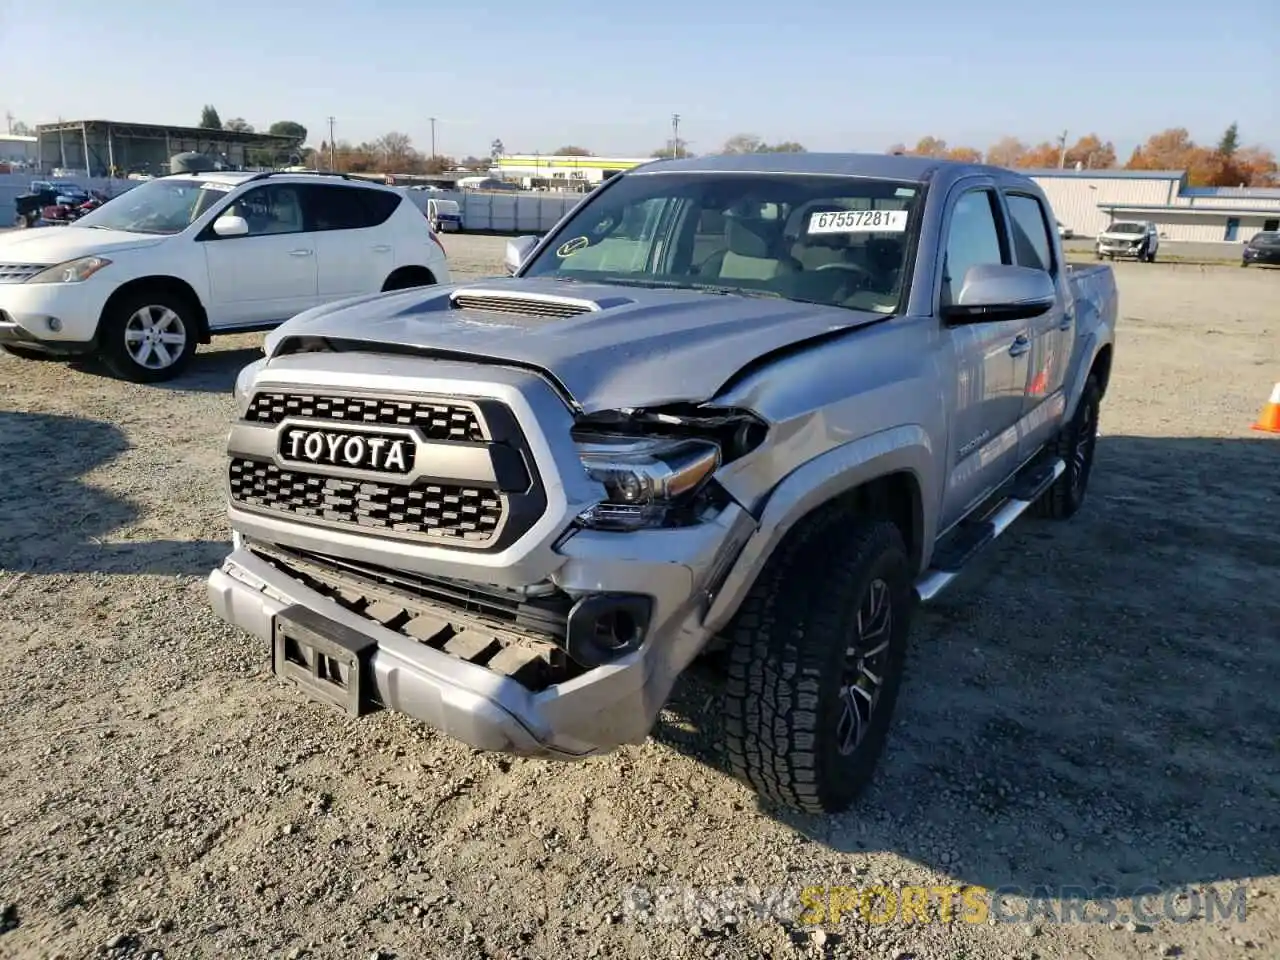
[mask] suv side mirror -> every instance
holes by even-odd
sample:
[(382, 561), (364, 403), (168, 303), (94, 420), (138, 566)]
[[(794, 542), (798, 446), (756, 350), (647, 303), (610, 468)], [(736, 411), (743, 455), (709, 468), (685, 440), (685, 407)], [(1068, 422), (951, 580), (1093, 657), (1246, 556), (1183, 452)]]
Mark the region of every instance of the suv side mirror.
[(249, 227), (247, 221), (242, 217), (234, 215), (222, 215), (213, 224), (213, 232), (221, 237), (233, 237), (244, 236), (249, 233)]
[(520, 236), (509, 241), (506, 245), (504, 259), (504, 265), (508, 273), (514, 275), (526, 261), (539, 240), (537, 236)]
[(1052, 308), (1057, 299), (1057, 291), (1053, 279), (1046, 271), (1035, 268), (1003, 264), (980, 264), (969, 268), (952, 303), (942, 306), (942, 316), (950, 325), (1009, 320), (1027, 319), (1042, 315)]

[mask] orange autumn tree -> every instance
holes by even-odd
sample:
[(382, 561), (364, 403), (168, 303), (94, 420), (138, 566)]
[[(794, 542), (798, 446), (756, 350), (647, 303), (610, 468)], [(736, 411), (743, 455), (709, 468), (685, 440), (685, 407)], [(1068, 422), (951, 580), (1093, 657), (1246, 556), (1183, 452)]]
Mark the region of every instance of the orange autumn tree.
[(929, 136), (921, 138), (913, 148), (908, 148), (902, 143), (891, 145), (886, 152), (892, 154), (932, 157), (962, 162), (981, 162), (982, 158), (981, 152), (969, 147), (959, 147), (949, 148), (945, 140)]
[(1195, 144), (1186, 128), (1172, 128), (1154, 135), (1133, 151), (1125, 168), (1139, 170), (1186, 170), (1188, 184), (1192, 186), (1275, 186), (1277, 181), (1277, 168), (1275, 155), (1263, 146), (1238, 147), (1238, 128), (1234, 123), (1229, 126), (1216, 147), (1210, 148)]

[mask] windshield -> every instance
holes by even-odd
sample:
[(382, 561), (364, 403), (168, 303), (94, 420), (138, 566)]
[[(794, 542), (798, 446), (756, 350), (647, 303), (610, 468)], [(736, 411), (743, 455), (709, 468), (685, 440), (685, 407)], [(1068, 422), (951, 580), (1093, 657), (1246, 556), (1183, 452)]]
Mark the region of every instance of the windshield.
[(1113, 224), (1109, 227), (1107, 232), (1126, 234), (1140, 234), (1145, 232), (1145, 228), (1143, 224), (1134, 222), (1118, 222)]
[(1251, 239), (1251, 244), (1255, 246), (1276, 246), (1280, 245), (1280, 232), (1269, 232), (1259, 232)]
[(204, 214), (232, 190), (231, 185), (197, 180), (163, 178), (145, 182), (112, 199), (77, 221), (77, 226), (153, 234), (172, 235), (180, 232)]
[(852, 177), (761, 174), (661, 173), (627, 175), (588, 197), (521, 276), (772, 297), (887, 313), (897, 310), (906, 279), (904, 269), (915, 242), (922, 189), (918, 184)]

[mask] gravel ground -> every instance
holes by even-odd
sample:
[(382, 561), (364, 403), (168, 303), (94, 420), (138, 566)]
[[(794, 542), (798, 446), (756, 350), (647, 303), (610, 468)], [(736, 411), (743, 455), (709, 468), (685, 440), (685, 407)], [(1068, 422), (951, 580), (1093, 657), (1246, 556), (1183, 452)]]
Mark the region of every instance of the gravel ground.
[[(5, 653), (0, 714), (0, 958), (157, 957), (863, 957), (922, 960), (1280, 956), (1280, 598), (1280, 440), (1247, 429), (1280, 374), (1280, 271), (1117, 264), (1124, 322), (1089, 504), (1069, 525), (1022, 520), (943, 602), (919, 619), (899, 716), (876, 785), (852, 813), (822, 820), (764, 810), (719, 765), (719, 686), (714, 676), (690, 676), (648, 743), (570, 767), (480, 754), (387, 713), (351, 723), (272, 680), (260, 645), (210, 614), (201, 579), (229, 549), (220, 486), (233, 374), (256, 355), (261, 336), (230, 337), (200, 351), (190, 375), (173, 387), (132, 387), (68, 365), (0, 358), (0, 649)], [(1030, 918), (1015, 898), (997, 923), (868, 923), (856, 913), (820, 927), (663, 898), (662, 890), (797, 892), (802, 885), (1052, 887)], [(1088, 923), (1053, 922), (1076, 903), (1062, 885), (1148, 893), (1146, 911), (1175, 908), (1183, 923), (1092, 906)], [(499, 272), (502, 239), (451, 235), (445, 241), (460, 276)], [(1225, 902), (1243, 888), (1246, 919), (1205, 918), (1210, 891)]]

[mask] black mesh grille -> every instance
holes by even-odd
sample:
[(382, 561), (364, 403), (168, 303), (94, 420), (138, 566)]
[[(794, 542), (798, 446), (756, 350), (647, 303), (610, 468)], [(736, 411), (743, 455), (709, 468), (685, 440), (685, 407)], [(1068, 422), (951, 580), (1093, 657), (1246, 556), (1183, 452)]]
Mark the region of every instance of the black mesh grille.
[(272, 464), (234, 457), (229, 464), (229, 481), (232, 500), (243, 504), (312, 519), (354, 524), (364, 528), (457, 541), (483, 543), (492, 539), (503, 521), (505, 506), (501, 495), (491, 490), (441, 484), (425, 484), (412, 487), (393, 484), (346, 480), (298, 471), (284, 471)]
[(548, 301), (531, 298), (517, 298), (459, 294), (452, 299), (455, 308), (550, 318), (568, 318), (589, 312), (590, 308), (582, 304)]
[(478, 417), (470, 407), (444, 402), (415, 401), (318, 395), (271, 393), (258, 393), (250, 403), (244, 417), (246, 421), (275, 424), (289, 417), (416, 427), (430, 440), (451, 441), (482, 441), (484, 437)]

